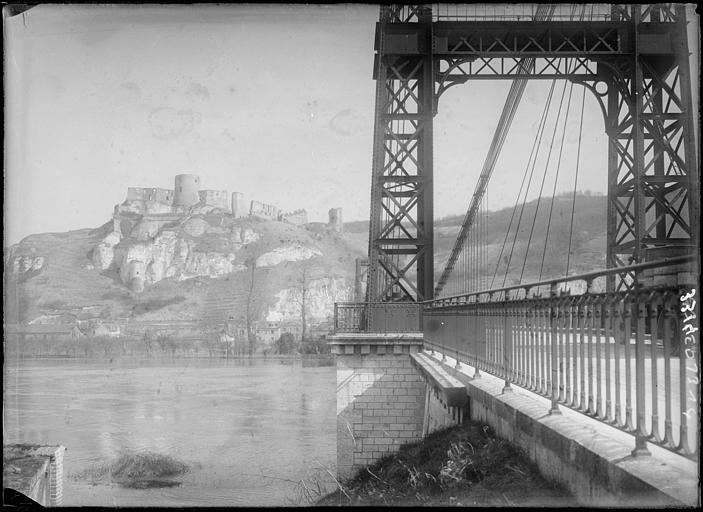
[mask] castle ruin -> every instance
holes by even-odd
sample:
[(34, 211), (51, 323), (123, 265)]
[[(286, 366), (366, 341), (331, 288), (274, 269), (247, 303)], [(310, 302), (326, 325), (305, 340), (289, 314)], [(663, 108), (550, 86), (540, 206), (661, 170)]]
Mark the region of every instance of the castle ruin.
[[(113, 218), (114, 231), (123, 234), (130, 234), (137, 225), (138, 220), (150, 222), (157, 231), (160, 226), (176, 221), (197, 207), (223, 210), (237, 218), (254, 217), (269, 220), (276, 220), (298, 226), (308, 224), (308, 215), (306, 209), (300, 209), (289, 212), (284, 212), (274, 205), (255, 200), (247, 201), (243, 193), (234, 191), (230, 196), (227, 190), (218, 190), (200, 189), (200, 177), (193, 174), (180, 174), (175, 176), (173, 189), (132, 187), (128, 187), (126, 200), (115, 207)], [(329, 225), (334, 231), (341, 232), (341, 208), (334, 208), (329, 211)]]

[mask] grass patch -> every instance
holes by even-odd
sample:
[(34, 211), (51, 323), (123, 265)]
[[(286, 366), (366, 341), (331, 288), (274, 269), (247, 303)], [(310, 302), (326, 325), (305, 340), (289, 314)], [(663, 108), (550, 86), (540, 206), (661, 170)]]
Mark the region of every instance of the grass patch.
[(342, 488), (320, 500), (318, 505), (363, 505), (367, 506), (404, 505), (511, 506), (523, 506), (527, 504), (538, 506), (577, 506), (576, 500), (565, 489), (544, 479), (533, 462), (517, 448), (497, 437), (488, 426), (473, 423), (436, 432), (419, 442), (402, 446), (396, 454), (390, 455), (363, 469), (349, 481), (342, 484)]
[(186, 300), (185, 296), (179, 295), (177, 296), (159, 299), (157, 298), (145, 300), (134, 305), (132, 309), (133, 314), (138, 316), (148, 312), (152, 312), (173, 304), (177, 304)]

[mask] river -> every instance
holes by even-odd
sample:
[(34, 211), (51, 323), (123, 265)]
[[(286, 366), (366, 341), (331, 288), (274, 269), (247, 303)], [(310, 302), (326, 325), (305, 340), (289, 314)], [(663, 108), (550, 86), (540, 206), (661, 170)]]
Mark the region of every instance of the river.
[[(327, 470), (335, 474), (336, 444), (335, 367), (307, 367), (299, 361), (240, 359), (180, 359), (165, 361), (115, 359), (112, 363), (74, 360), (4, 361), (4, 441), (65, 445), (63, 506), (279, 506), (308, 504), (302, 496), (301, 478), (309, 488), (319, 482), (323, 490), (333, 490), (333, 481)], [(125, 488), (109, 482), (95, 485), (81, 473), (112, 462), (121, 454), (149, 451), (172, 456), (186, 462), (191, 470), (179, 478), (180, 486), (143, 489)]]

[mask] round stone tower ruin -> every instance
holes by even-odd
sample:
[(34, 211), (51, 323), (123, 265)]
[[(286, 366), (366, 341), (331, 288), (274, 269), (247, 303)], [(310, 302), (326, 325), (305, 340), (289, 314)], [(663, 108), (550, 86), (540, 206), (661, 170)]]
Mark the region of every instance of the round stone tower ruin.
[(196, 204), (200, 201), (199, 196), (200, 183), (199, 176), (191, 174), (180, 174), (175, 176), (175, 180), (173, 202), (173, 206), (181, 206), (188, 207)]

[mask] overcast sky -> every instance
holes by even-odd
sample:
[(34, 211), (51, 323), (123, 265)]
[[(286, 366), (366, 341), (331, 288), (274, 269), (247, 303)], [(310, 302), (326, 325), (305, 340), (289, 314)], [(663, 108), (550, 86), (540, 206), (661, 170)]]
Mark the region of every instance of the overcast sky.
[[(344, 221), (368, 219), (374, 106), (373, 41), (379, 7), (363, 5), (300, 6), (273, 5), (187, 6), (153, 6), (41, 5), (5, 21), (5, 70), (6, 104), (5, 245), (15, 243), (28, 234), (97, 227), (110, 219), (114, 205), (124, 200), (128, 186), (173, 188), (173, 175), (186, 172), (200, 175), (203, 188), (243, 192), (248, 197), (277, 205), (284, 210), (307, 209), (311, 221), (326, 221), (329, 207), (343, 207)], [(435, 122), (435, 217), (464, 213), (482, 166), (510, 81), (477, 81), (451, 89), (442, 96)], [(549, 83), (545, 81), (530, 81), (489, 189), (489, 209), (513, 206)], [(602, 116), (593, 97), (587, 93), (579, 189), (606, 192), (606, 144)], [(575, 86), (558, 191), (571, 190), (582, 89)]]

